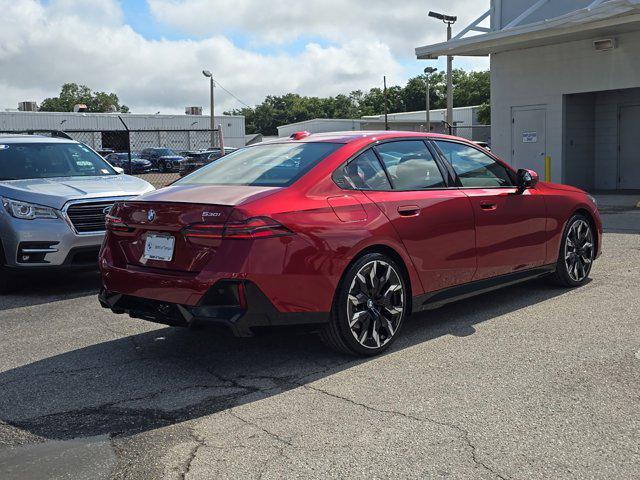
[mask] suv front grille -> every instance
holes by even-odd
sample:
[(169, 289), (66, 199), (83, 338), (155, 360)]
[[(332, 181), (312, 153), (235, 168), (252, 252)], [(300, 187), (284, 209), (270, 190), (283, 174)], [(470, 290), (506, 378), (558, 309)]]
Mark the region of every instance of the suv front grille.
[(101, 201), (81, 203), (75, 203), (69, 206), (67, 210), (67, 214), (77, 233), (98, 232), (105, 231), (105, 220), (106, 214), (105, 209), (112, 207), (115, 202), (113, 199), (108, 201)]

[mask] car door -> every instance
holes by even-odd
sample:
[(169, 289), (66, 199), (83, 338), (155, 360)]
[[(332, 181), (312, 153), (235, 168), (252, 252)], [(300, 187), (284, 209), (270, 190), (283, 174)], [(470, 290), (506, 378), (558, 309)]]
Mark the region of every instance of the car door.
[(543, 264), (546, 256), (546, 210), (544, 198), (535, 188), (520, 192), (515, 185), (515, 175), (511, 170), (480, 149), (465, 143), (448, 140), (437, 140), (433, 142), (456, 174), (459, 187), (471, 200), (475, 217), (477, 262), (477, 269), (474, 280), (492, 277), (532, 268)]
[[(430, 292), (470, 281), (476, 268), (474, 221), (471, 204), (466, 195), (454, 187), (450, 188), (446, 170), (437, 162), (424, 141), (420, 140), (402, 140), (383, 143), (361, 154), (347, 168), (355, 183), (382, 211), (392, 224), (400, 237), (420, 277), (425, 292)], [(367, 169), (374, 173), (375, 181), (364, 184), (361, 179), (372, 177), (366, 174)]]

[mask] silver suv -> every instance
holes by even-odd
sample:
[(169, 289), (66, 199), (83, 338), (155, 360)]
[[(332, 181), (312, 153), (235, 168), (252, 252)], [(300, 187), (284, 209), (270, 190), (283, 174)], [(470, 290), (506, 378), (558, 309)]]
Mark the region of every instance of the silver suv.
[(122, 170), (114, 167), (86, 145), (65, 138), (27, 135), (0, 135), (0, 292), (15, 285), (16, 274), (42, 269), (67, 268), (95, 266), (105, 230), (105, 217), (114, 202), (136, 196), (154, 189), (152, 185), (142, 179), (122, 174)]

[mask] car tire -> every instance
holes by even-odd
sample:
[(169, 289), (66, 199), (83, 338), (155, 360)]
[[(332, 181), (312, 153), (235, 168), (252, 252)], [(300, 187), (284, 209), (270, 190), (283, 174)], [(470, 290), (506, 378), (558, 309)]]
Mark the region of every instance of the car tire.
[(585, 215), (581, 214), (575, 214), (570, 218), (565, 227), (563, 234), (555, 272), (550, 276), (550, 280), (555, 284), (564, 287), (577, 287), (582, 285), (588, 281), (589, 276), (595, 256), (595, 234), (591, 223)]
[(165, 173), (167, 172), (166, 165), (164, 161), (160, 161), (158, 164), (158, 168), (160, 173)]
[(377, 355), (389, 348), (397, 337), (408, 312), (408, 294), (407, 282), (402, 270), (392, 258), (379, 253), (370, 253), (364, 255), (351, 264), (343, 276), (334, 297), (329, 323), (324, 326), (320, 333), (322, 339), (325, 344), (338, 352), (365, 357)]

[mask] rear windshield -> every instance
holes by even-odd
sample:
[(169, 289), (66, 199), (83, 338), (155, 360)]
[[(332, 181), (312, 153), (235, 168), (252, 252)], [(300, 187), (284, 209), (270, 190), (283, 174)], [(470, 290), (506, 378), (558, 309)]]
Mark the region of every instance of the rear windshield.
[(153, 152), (154, 153), (158, 155), (165, 156), (177, 156), (176, 152), (170, 149), (166, 148), (162, 149), (163, 148), (159, 149), (154, 149)]
[(100, 156), (84, 145), (72, 143), (20, 143), (2, 144), (0, 139), (0, 180), (11, 180), (41, 178), (50, 178), (76, 176), (104, 176), (117, 174), (109, 164)]
[(272, 144), (258, 145), (242, 149), (224, 156), (178, 181), (173, 184), (243, 185), (248, 186), (277, 186), (281, 187), (290, 185), (302, 176), (323, 159), (344, 145), (341, 144), (323, 143)]

